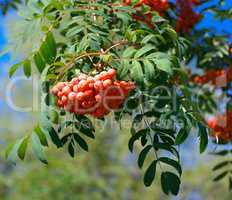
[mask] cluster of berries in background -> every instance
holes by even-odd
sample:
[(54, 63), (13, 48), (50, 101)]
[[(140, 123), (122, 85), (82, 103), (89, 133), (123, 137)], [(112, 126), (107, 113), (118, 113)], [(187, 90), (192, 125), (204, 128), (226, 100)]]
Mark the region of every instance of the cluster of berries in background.
[[(135, 1), (129, 0), (124, 0), (123, 2), (127, 5), (134, 5), (134, 7), (139, 7), (143, 5), (143, 4), (148, 6), (150, 7), (150, 11), (156, 11), (162, 16), (164, 13), (169, 7), (169, 5), (168, 0), (140, 0), (133, 2)], [(145, 23), (150, 27), (153, 28), (155, 27), (153, 23), (152, 25), (152, 19), (153, 15), (149, 12), (147, 13), (141, 13), (133, 14), (133, 18), (138, 21), (141, 21)]]
[(88, 114), (94, 117), (98, 118), (102, 118), (113, 110), (118, 109), (123, 103), (131, 90), (135, 89), (135, 85), (133, 82), (119, 81), (115, 80), (116, 74), (116, 69), (111, 69), (107, 71), (103, 71), (99, 74), (94, 76), (90, 76), (85, 74), (79, 74), (79, 76), (73, 79), (69, 82), (60, 82), (55, 85), (51, 90), (52, 94), (57, 97), (57, 106), (60, 108), (64, 108), (64, 110), (73, 113), (80, 115), (84, 115)]
[(219, 140), (224, 142), (228, 142), (232, 141), (232, 111), (227, 111), (226, 113), (222, 115), (218, 115), (214, 117), (207, 121), (208, 125), (213, 131), (213, 137), (217, 138)]
[(199, 5), (201, 2), (198, 0), (178, 0), (176, 1), (177, 9), (179, 9), (179, 15), (177, 19), (176, 26), (176, 31), (179, 32), (187, 33), (191, 31), (195, 24), (199, 22), (202, 17), (201, 14), (198, 13), (194, 11), (193, 6), (194, 5)]
[(196, 75), (192, 77), (192, 81), (197, 84), (204, 84), (209, 83), (215, 86), (219, 86), (220, 87), (228, 85), (226, 84), (232, 81), (232, 66), (225, 70), (226, 69), (212, 70), (214, 69), (206, 70), (204, 75), (201, 76), (197, 75)]
[[(177, 32), (186, 33), (190, 32), (194, 25), (199, 22), (202, 17), (202, 15), (196, 12), (193, 7), (201, 4), (201, 0), (176, 0), (176, 6), (178, 14), (177, 19), (176, 26), (176, 30)], [(150, 7), (150, 11), (157, 11), (162, 17), (169, 7), (169, 1), (167, 0), (123, 0), (123, 2), (127, 5), (134, 5), (134, 7), (139, 7), (143, 5), (146, 5)], [(132, 15), (135, 20), (141, 21), (145, 23), (152, 28), (156, 27), (152, 24), (152, 15), (149, 11), (148, 13), (139, 13)]]

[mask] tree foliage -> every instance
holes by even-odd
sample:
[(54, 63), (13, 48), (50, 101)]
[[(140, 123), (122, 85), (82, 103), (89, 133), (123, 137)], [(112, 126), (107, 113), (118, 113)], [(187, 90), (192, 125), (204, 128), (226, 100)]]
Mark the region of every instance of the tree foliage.
[[(148, 2), (138, 6), (137, 1), (126, 4), (119, 1), (78, 1), (66, 0), (60, 1), (38, 0), (29, 0), (19, 11), (26, 8), (26, 12), (20, 12), (23, 22), (30, 25), (30, 30), (37, 26), (36, 41), (30, 52), (25, 55), (23, 59), (10, 68), (9, 74), (11, 78), (20, 67), (22, 67), (26, 78), (40, 73), (41, 97), (41, 119), (29, 135), (9, 146), (6, 152), (6, 157), (14, 162), (17, 155), (22, 161), (25, 157), (27, 148), (31, 145), (35, 155), (42, 163), (49, 164), (43, 150), (52, 144), (59, 148), (66, 148), (71, 157), (75, 156), (78, 150), (89, 151), (88, 139), (95, 139), (95, 131), (94, 122), (102, 119), (96, 119), (87, 115), (80, 115), (57, 108), (57, 100), (50, 92), (52, 87), (59, 82), (69, 82), (82, 73), (94, 76), (113, 68), (117, 70), (117, 80), (133, 81), (137, 87), (130, 94), (119, 110), (113, 111), (114, 118), (120, 123), (126, 118), (131, 120), (131, 137), (128, 143), (129, 150), (133, 152), (135, 143), (140, 143), (142, 149), (138, 156), (138, 166), (145, 169), (144, 180), (145, 186), (150, 186), (155, 179), (157, 170), (161, 171), (160, 177), (162, 188), (165, 194), (177, 195), (180, 187), (182, 171), (178, 146), (185, 142), (192, 129), (198, 130), (199, 146), (199, 152), (202, 153), (206, 150), (208, 143), (209, 130), (205, 118), (205, 113), (212, 113), (217, 106), (214, 100), (213, 93), (209, 86), (203, 86), (195, 83), (185, 67), (193, 58), (197, 56), (197, 67), (204, 69), (227, 68), (231, 63), (231, 58), (227, 35), (218, 35), (211, 30), (193, 28), (195, 25), (206, 12), (213, 11), (217, 17), (226, 18), (230, 10), (221, 10), (220, 7), (208, 6), (207, 1), (199, 2), (199, 6), (206, 4), (207, 8), (200, 8), (200, 14), (196, 15), (191, 1), (188, 6), (180, 0), (175, 4), (170, 2), (167, 10), (161, 11), (150, 7)], [(186, 17), (186, 8), (191, 10), (194, 17), (198, 16), (194, 23), (189, 24), (183, 23), (183, 12)], [(31, 32), (26, 32), (13, 44), (13, 48), (31, 40)], [(216, 170), (232, 162), (226, 161), (213, 168)], [(145, 160), (148, 155), (153, 157), (152, 162), (145, 166)], [(228, 175), (227, 170), (214, 179), (218, 180)], [(182, 30), (176, 27), (180, 22)], [(161, 156), (161, 152), (169, 156)], [(199, 102), (195, 97), (197, 92)], [(164, 165), (168, 167), (163, 170)]]

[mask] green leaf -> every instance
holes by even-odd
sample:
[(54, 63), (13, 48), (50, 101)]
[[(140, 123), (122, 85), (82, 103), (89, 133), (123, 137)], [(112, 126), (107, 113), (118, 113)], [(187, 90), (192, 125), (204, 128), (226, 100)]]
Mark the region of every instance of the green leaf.
[(142, 56), (152, 50), (156, 48), (152, 45), (147, 45), (143, 47), (137, 51), (134, 57), (134, 58), (138, 58)]
[(152, 147), (152, 145), (149, 145), (147, 146), (143, 149), (139, 155), (138, 160), (138, 165), (141, 169), (142, 168), (145, 160), (148, 153)]
[(53, 109), (50, 111), (50, 118), (52, 123), (57, 124), (59, 123), (59, 115), (57, 111)]
[(132, 153), (133, 151), (134, 142), (147, 133), (148, 130), (147, 129), (143, 129), (139, 131), (133, 135), (132, 136), (129, 141), (128, 146), (129, 149)]
[(143, 62), (144, 65), (145, 75), (147, 79), (147, 80), (151, 80), (154, 79), (155, 75), (155, 71), (154, 64), (148, 60), (146, 58)]
[(88, 151), (88, 146), (84, 139), (78, 135), (79, 134), (74, 133), (74, 138), (77, 143), (78, 145), (79, 143), (79, 145), (83, 150)]
[(28, 59), (24, 61), (23, 64), (24, 73), (26, 77), (30, 77), (31, 75), (31, 64), (30, 59), (29, 61)]
[(50, 32), (47, 34), (46, 41), (50, 50), (50, 52), (52, 56), (53, 61), (55, 60), (57, 52), (57, 49), (56, 42), (52, 33), (53, 32)]
[(204, 126), (200, 123), (198, 123), (199, 130), (200, 144), (200, 153), (202, 153), (206, 150), (208, 143), (208, 135), (206, 127)]
[(131, 65), (129, 60), (123, 60), (117, 71), (117, 76), (119, 80), (124, 78), (128, 73), (129, 69), (130, 69)]
[(133, 47), (129, 47), (123, 52), (122, 57), (123, 58), (130, 58), (134, 55), (137, 50)]
[(46, 160), (42, 146), (38, 137), (37, 134), (33, 133), (31, 137), (31, 140), (32, 148), (35, 154), (39, 160), (45, 164), (48, 164), (47, 160)]
[(70, 155), (70, 156), (74, 158), (75, 154), (75, 150), (72, 142), (70, 142), (68, 146), (68, 151)]
[(175, 144), (178, 145), (182, 144), (187, 138), (188, 137), (188, 133), (186, 129), (184, 128), (182, 128), (179, 132), (175, 140)]
[(177, 195), (179, 191), (180, 185), (180, 181), (179, 177), (175, 174), (171, 172), (163, 172), (161, 175), (161, 183), (162, 189), (165, 194), (169, 195), (169, 193), (174, 194), (172, 195)]
[(21, 143), (18, 149), (17, 154), (18, 152), (18, 157), (22, 160), (24, 160), (28, 144), (29, 140), (30, 137), (28, 136), (24, 138)]
[(143, 72), (142, 67), (140, 63), (141, 62), (139, 62), (135, 60), (132, 62), (132, 64), (131, 73), (132, 77), (137, 83), (142, 84), (144, 80), (143, 81), (144, 76), (143, 78)]
[(214, 165), (213, 171), (219, 170), (220, 169), (230, 164), (230, 161), (224, 161), (220, 163), (215, 166)]
[(172, 65), (171, 61), (167, 58), (163, 58), (159, 59), (154, 59), (153, 61), (155, 62), (156, 66), (159, 70), (167, 72), (168, 74), (172, 74), (173, 72), (171, 67)]
[(222, 150), (217, 152), (212, 152), (209, 154), (215, 155), (224, 156), (228, 154), (230, 152), (227, 150)]
[(63, 145), (60, 138), (59, 137), (56, 131), (53, 127), (49, 127), (47, 130), (50, 136), (52, 141), (57, 147), (58, 148), (62, 147)]
[(177, 162), (177, 161), (170, 158), (164, 157), (160, 157), (158, 160), (175, 168), (181, 177), (182, 171), (180, 163)]
[(150, 34), (146, 36), (145, 36), (141, 42), (141, 44), (146, 44), (153, 38), (155, 38), (154, 34)]
[(8, 74), (9, 72), (9, 77), (11, 78), (22, 64), (22, 62), (20, 62), (15, 64), (10, 68)]
[(37, 52), (34, 56), (34, 60), (37, 68), (40, 73), (42, 73), (45, 68), (46, 64), (43, 59), (40, 53), (41, 52)]
[(42, 57), (43, 57), (46, 62), (46, 63), (50, 64), (55, 61), (54, 60), (56, 56), (56, 44), (52, 33), (50, 31), (47, 35), (46, 39), (45, 40), (42, 44), (40, 48), (40, 53)]
[(229, 172), (230, 171), (225, 171), (223, 172), (213, 179), (213, 181), (217, 182), (218, 181), (224, 178)]
[(156, 165), (157, 161), (155, 160), (154, 160), (147, 169), (144, 176), (144, 183), (146, 187), (149, 187), (152, 183), (155, 177), (156, 171)]
[(232, 177), (229, 177), (229, 191), (231, 191), (232, 189)]
[(48, 146), (48, 144), (47, 140), (46, 135), (42, 130), (38, 124), (34, 129), (34, 131), (37, 135), (38, 136), (40, 141), (43, 146)]

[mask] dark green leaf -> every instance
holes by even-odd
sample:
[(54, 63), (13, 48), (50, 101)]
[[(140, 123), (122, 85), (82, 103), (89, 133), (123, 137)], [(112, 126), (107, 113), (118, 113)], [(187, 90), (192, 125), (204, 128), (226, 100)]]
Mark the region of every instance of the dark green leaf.
[(144, 176), (144, 183), (146, 187), (149, 187), (152, 183), (155, 177), (156, 171), (156, 165), (157, 161), (155, 160), (154, 160), (147, 169)]
[(68, 151), (71, 157), (74, 157), (75, 155), (75, 150), (73, 146), (73, 144), (71, 141), (68, 146)]
[(152, 145), (149, 145), (147, 146), (143, 149), (139, 155), (138, 160), (138, 165), (141, 169), (142, 168), (145, 160), (148, 153), (152, 147)]
[(84, 139), (78, 135), (79, 134), (74, 133), (74, 138), (77, 143), (78, 145), (79, 143), (79, 145), (83, 150), (88, 151), (88, 146)]
[(230, 152), (227, 150), (222, 150), (217, 152), (212, 152), (209, 154), (215, 155), (224, 156), (228, 154)]
[(208, 135), (206, 127), (204, 126), (200, 123), (198, 125), (199, 129), (200, 145), (200, 153), (202, 153), (206, 150), (208, 143)]
[(224, 161), (220, 163), (215, 166), (214, 165), (213, 171), (215, 171), (224, 167), (230, 164), (230, 161)]
[(186, 129), (184, 128), (182, 128), (179, 132), (175, 140), (175, 144), (178, 145), (182, 144), (187, 138), (188, 137), (188, 133)]
[(160, 157), (158, 160), (175, 168), (179, 174), (180, 176), (182, 173), (182, 171), (180, 163), (179, 163), (176, 161), (170, 158), (164, 157)]
[(147, 133), (148, 130), (147, 129), (143, 129), (139, 131), (133, 135), (132, 136), (129, 141), (128, 146), (129, 149), (132, 153), (133, 151), (134, 142)]
[(62, 147), (63, 146), (61, 141), (56, 131), (53, 127), (49, 127), (49, 129), (47, 129), (48, 132), (50, 136), (52, 141), (57, 147), (58, 148)]
[(224, 178), (229, 172), (230, 171), (225, 171), (223, 172), (213, 179), (213, 181), (217, 182), (218, 181)]
[(165, 194), (169, 195), (169, 193), (174, 194), (172, 195), (177, 195), (179, 191), (180, 185), (180, 181), (179, 177), (175, 174), (170, 172), (163, 172), (161, 175), (161, 184), (163, 191)]

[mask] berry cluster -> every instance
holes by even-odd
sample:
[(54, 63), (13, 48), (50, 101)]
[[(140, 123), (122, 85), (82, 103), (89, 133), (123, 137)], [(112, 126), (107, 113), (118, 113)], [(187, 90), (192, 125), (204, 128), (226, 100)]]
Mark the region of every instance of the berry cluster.
[(199, 0), (177, 0), (176, 3), (178, 9), (179, 7), (179, 11), (180, 13), (177, 20), (176, 25), (176, 31), (179, 32), (187, 33), (190, 32), (194, 25), (199, 22), (202, 16), (198, 13), (193, 10), (193, 4), (197, 5), (201, 3), (200, 2)]
[[(161, 14), (168, 9), (169, 5), (168, 0), (139, 0), (135, 3), (135, 7), (139, 7), (143, 4), (144, 4), (150, 7), (152, 11), (156, 11), (160, 13)], [(131, 0), (124, 0), (124, 3), (128, 4), (126, 5), (130, 5), (134, 2)]]
[(226, 70), (222, 69), (218, 70), (206, 70), (205, 74), (201, 76), (197, 75), (192, 78), (192, 81), (197, 84), (202, 84), (211, 83), (212, 85), (219, 86), (224, 86), (228, 83), (232, 81), (232, 67), (230, 67)]
[(109, 69), (111, 70), (101, 72), (101, 73), (95, 76), (89, 76), (85, 74), (81, 74), (70, 82), (60, 82), (52, 88), (52, 94), (58, 97), (57, 106), (64, 109), (69, 112), (81, 115), (89, 114), (97, 118), (100, 118), (106, 115), (112, 110), (118, 109), (122, 104), (125, 100), (128, 95), (129, 91), (135, 88), (134, 82), (118, 81), (114, 80), (116, 75), (116, 69)]
[(222, 115), (218, 115), (215, 117), (207, 121), (209, 127), (213, 129), (213, 137), (214, 137), (221, 141), (228, 142), (232, 141), (232, 111), (227, 111), (226, 114)]
[[(132, 3), (135, 7), (139, 7), (143, 4), (149, 6), (151, 11), (156, 11), (162, 16), (167, 9), (168, 9), (169, 5), (168, 0), (140, 0), (136, 1), (136, 3), (133, 4), (132, 0), (124, 0), (124, 3), (127, 5), (132, 5)], [(141, 21), (145, 23), (150, 27), (153, 28), (155, 27), (153, 23), (152, 25), (152, 19), (153, 15), (149, 12), (147, 13), (143, 13), (137, 12), (137, 14), (133, 14), (133, 19), (138, 20), (136, 21)]]

